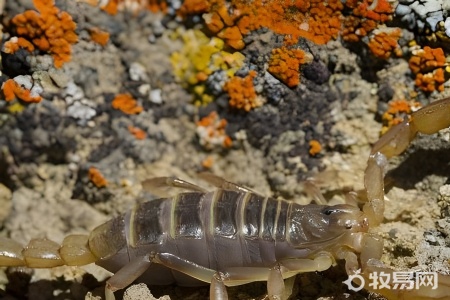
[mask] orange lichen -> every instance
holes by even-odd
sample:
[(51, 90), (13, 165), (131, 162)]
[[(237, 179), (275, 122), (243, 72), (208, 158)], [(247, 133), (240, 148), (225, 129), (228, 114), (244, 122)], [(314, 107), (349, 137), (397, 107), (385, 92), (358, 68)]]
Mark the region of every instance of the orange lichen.
[(126, 114), (137, 114), (143, 111), (143, 107), (139, 105), (138, 104), (136, 100), (130, 95), (130, 94), (126, 93), (124, 94), (120, 94), (116, 95), (116, 96), (112, 102), (112, 107), (115, 109), (120, 110)]
[(430, 92), (430, 93), (436, 90), (440, 92), (444, 91), (444, 87), (445, 77), (444, 70), (443, 68), (439, 68), (430, 72), (425, 74), (419, 73), (416, 75), (415, 84), (418, 87), (422, 90), (426, 92)]
[(426, 73), (440, 67), (444, 67), (446, 62), (445, 56), (444, 52), (442, 48), (432, 48), (428, 46), (423, 47), (425, 48), (414, 51), (412, 56), (409, 61), (409, 66), (412, 72), (417, 74), (418, 73)]
[(22, 48), (31, 52), (35, 49), (33, 44), (27, 40), (21, 37), (12, 37), (9, 41), (5, 42), (4, 46), (2, 51), (9, 54), (13, 54), (14, 53), (21, 48)]
[[(343, 6), (340, 0), (327, 0), (329, 1), (317, 0), (294, 1), (288, 0), (270, 0), (266, 1), (260, 0), (252, 1), (250, 6), (246, 0), (233, 0), (230, 2), (223, 0), (210, 0), (211, 6), (209, 13), (203, 15), (207, 26), (214, 33), (220, 33), (223, 35), (231, 35), (235, 38), (229, 41), (236, 43), (239, 37), (237, 30), (241, 35), (245, 35), (252, 31), (264, 27), (287, 37), (285, 41), (292, 44), (296, 43), (299, 37), (305, 37), (319, 44), (323, 44), (337, 37), (339, 33), (341, 25), (340, 19), (342, 15)], [(233, 28), (231, 32), (222, 32), (228, 28)], [(243, 42), (242, 38), (238, 44), (240, 47)], [(231, 42), (230, 46), (235, 47)]]
[(383, 124), (382, 133), (384, 133), (393, 126), (403, 122), (404, 118), (408, 116), (411, 112), (418, 110), (420, 107), (420, 103), (413, 101), (408, 101), (404, 99), (399, 99), (397, 100), (393, 100), (388, 103), (388, 107), (387, 111), (383, 114), (382, 118)]
[(112, 15), (116, 15), (118, 11), (130, 11), (136, 14), (145, 9), (154, 12), (167, 12), (167, 2), (164, 0), (108, 0), (104, 5), (99, 8)]
[[(331, 0), (327, 1), (317, 0), (311, 0), (307, 1), (297, 1), (297, 6), (299, 2), (309, 2), (309, 5), (304, 5), (300, 6), (306, 14), (306, 18), (300, 23), (300, 29), (299, 36), (309, 39), (317, 44), (324, 44), (332, 39), (336, 39), (340, 31), (341, 25), (341, 12), (344, 8), (340, 0)], [(303, 26), (305, 21), (307, 21), (307, 26)], [(287, 5), (290, 1), (285, 0)], [(295, 34), (293, 34), (294, 38)]]
[(146, 132), (140, 128), (136, 127), (130, 125), (129, 127), (128, 125), (128, 130), (136, 139), (141, 140), (142, 140), (146, 138)]
[(394, 6), (387, 0), (349, 0), (344, 4), (352, 10), (352, 14), (345, 17), (343, 24), (344, 24), (342, 34), (343, 40), (350, 42), (355, 42), (359, 41), (361, 37), (367, 36), (371, 32), (376, 29), (378, 25), (383, 23), (392, 19), (394, 11)]
[(177, 12), (179, 15), (184, 17), (190, 15), (198, 14), (207, 12), (210, 8), (210, 3), (206, 0), (185, 0), (180, 8)]
[(394, 8), (388, 0), (350, 0), (346, 2), (347, 7), (353, 8), (353, 15), (377, 21), (385, 22), (391, 20), (394, 12)]
[(202, 118), (201, 120), (197, 122), (197, 127), (196, 132), (200, 139), (200, 144), (207, 149), (211, 150), (216, 147), (226, 148), (230, 148), (232, 145), (232, 141), (230, 137), (226, 134), (225, 129), (227, 122), (225, 119), (220, 119), (217, 112), (213, 111), (207, 116)]
[[(258, 0), (252, 1), (250, 6), (246, 0), (210, 0), (211, 6), (208, 13), (203, 15), (207, 26), (214, 33), (219, 33), (228, 28), (237, 27), (241, 35), (245, 35), (254, 30), (264, 27), (285, 36), (285, 45), (291, 45), (296, 44), (299, 37), (304, 37), (318, 44), (323, 44), (337, 37), (342, 30), (344, 38), (352, 40), (359, 40), (359, 36), (365, 36), (380, 24), (391, 19), (394, 11), (393, 6), (386, 0), (350, 0), (346, 1), (336, 0)], [(352, 13), (344, 17), (345, 8)], [(233, 28), (233, 36), (238, 36)], [(341, 25), (344, 20), (344, 26)]]
[[(224, 39), (227, 44), (231, 47), (237, 50), (243, 49), (245, 45), (242, 34), (245, 34), (238, 24), (236, 27), (235, 23), (238, 22), (237, 18), (239, 14), (230, 15), (227, 7), (224, 1), (218, 1), (213, 7), (212, 13), (208, 14), (204, 14), (203, 17), (209, 30), (213, 33), (215, 33), (219, 38)], [(214, 0), (210, 2), (214, 2)]]
[(343, 26), (342, 35), (343, 40), (349, 42), (359, 42), (360, 38), (365, 36), (372, 31), (377, 27), (377, 23), (373, 20), (364, 20), (358, 17), (351, 15), (345, 18), (343, 22)]
[(212, 168), (213, 164), (214, 164), (214, 160), (212, 156), (207, 156), (201, 163), (203, 168), (208, 169)]
[(71, 45), (78, 41), (78, 37), (75, 32), (76, 24), (68, 13), (64, 11), (60, 11), (55, 5), (53, 0), (33, 0), (34, 5), (38, 11), (30, 10), (26, 11), (22, 14), (17, 15), (11, 20), (12, 24), (16, 26), (16, 30), (18, 35), (27, 39), (37, 48), (42, 51), (48, 51), (53, 57), (55, 66), (59, 68), (66, 62), (70, 61), (71, 57)]
[[(151, 11), (155, 13), (158, 12), (163, 12), (163, 13), (167, 12), (167, 2), (164, 0), (147, 0), (148, 3), (147, 4), (146, 8)], [(141, 1), (142, 3), (142, 0)]]
[(229, 103), (230, 107), (247, 111), (247, 112), (254, 108), (261, 106), (263, 102), (261, 98), (257, 96), (253, 83), (253, 78), (257, 76), (255, 71), (250, 71), (248, 75), (244, 78), (237, 76), (232, 77), (229, 81), (225, 83), (223, 87), (224, 91), (228, 93), (230, 97)]
[(119, 0), (109, 0), (104, 6), (100, 6), (102, 7), (100, 8), (109, 14), (113, 15), (117, 14), (118, 10), (118, 6)]
[(211, 32), (215, 34), (217, 33), (224, 28), (225, 25), (220, 16), (216, 11), (215, 13), (209, 14), (204, 14), (203, 17), (208, 28)]
[(88, 171), (88, 177), (91, 182), (98, 188), (102, 188), (107, 186), (108, 184), (108, 182), (97, 168), (93, 167), (90, 167)]
[(19, 84), (13, 79), (8, 79), (3, 83), (2, 88), (3, 93), (6, 101), (11, 101), (17, 98), (25, 102), (30, 103), (37, 103), (41, 101), (42, 97), (38, 95), (33, 95), (33, 94), (30, 90), (23, 87)]
[(237, 50), (241, 50), (245, 47), (245, 43), (244, 43), (242, 34), (237, 26), (232, 26), (234, 27), (228, 27), (224, 29), (217, 34), (218, 37), (222, 39), (231, 47)]
[(317, 155), (322, 149), (322, 147), (319, 141), (315, 140), (311, 140), (309, 143), (309, 148), (310, 146), (309, 153), (312, 157), (313, 156)]
[(284, 47), (272, 49), (272, 55), (269, 62), (269, 66), (268, 71), (291, 88), (297, 86), (300, 82), (300, 66), (311, 61), (312, 57), (300, 49), (291, 49)]
[(400, 28), (386, 28), (374, 33), (371, 37), (368, 44), (369, 48), (374, 55), (382, 59), (388, 59), (393, 53), (397, 56), (401, 56), (402, 52), (400, 47), (398, 41), (401, 36), (402, 32)]
[(433, 48), (426, 46), (422, 49), (413, 51), (413, 54), (409, 61), (409, 66), (411, 70), (416, 76), (415, 84), (421, 89), (426, 92), (433, 92), (435, 89), (441, 92), (444, 90), (445, 74), (444, 68), (446, 64), (446, 60), (444, 52), (442, 48)]
[(110, 35), (108, 32), (104, 31), (97, 27), (94, 27), (89, 30), (89, 31), (91, 39), (96, 43), (102, 46), (104, 46), (108, 43)]

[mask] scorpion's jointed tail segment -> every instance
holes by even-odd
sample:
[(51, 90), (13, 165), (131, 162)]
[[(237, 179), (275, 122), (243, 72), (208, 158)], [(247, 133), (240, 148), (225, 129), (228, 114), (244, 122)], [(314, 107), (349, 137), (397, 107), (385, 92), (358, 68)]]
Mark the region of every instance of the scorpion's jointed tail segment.
[(26, 266), (32, 268), (50, 268), (64, 265), (73, 266), (77, 266), (89, 264), (95, 262), (98, 258), (93, 255), (90, 250), (88, 244), (88, 236), (84, 235), (70, 235), (66, 237), (61, 245), (47, 239), (32, 239), (25, 248), (18, 243), (4, 237), (0, 237), (0, 266)]
[[(366, 277), (370, 271), (392, 271), (379, 262), (382, 252), (382, 238), (366, 231), (383, 221), (384, 205), (384, 193), (383, 176), (387, 158), (401, 153), (418, 132), (430, 134), (450, 126), (450, 98), (433, 103), (414, 113), (411, 119), (393, 128), (376, 143), (369, 158), (365, 176), (367, 199), (362, 211), (355, 205), (342, 204), (333, 206), (319, 205), (301, 205), (291, 202), (263, 197), (248, 189), (214, 176), (202, 176), (218, 188), (210, 192), (180, 179), (165, 177), (143, 181), (144, 189), (154, 191), (164, 187), (180, 187), (190, 191), (172, 197), (137, 202), (132, 210), (105, 223), (93, 230), (89, 236), (69, 236), (63, 241), (62, 246), (48, 240), (34, 240), (25, 248), (8, 239), (0, 238), (0, 266), (54, 267), (62, 264), (81, 265), (94, 262), (115, 274), (107, 282), (106, 299), (114, 299), (114, 291), (126, 287), (139, 277), (151, 284), (167, 284), (175, 282), (181, 285), (193, 285), (199, 282), (211, 283), (210, 298), (217, 300), (228, 299), (225, 286), (237, 285), (255, 281), (268, 281), (268, 294), (271, 299), (285, 299), (284, 280), (299, 273), (324, 270), (343, 258), (348, 275), (361, 268)], [(422, 291), (413, 290), (404, 295), (386, 291), (386, 295), (395, 299), (424, 299)], [(440, 277), (439, 291), (429, 296), (435, 299), (450, 292), (450, 280), (446, 277)], [(314, 199), (323, 199), (317, 195)]]

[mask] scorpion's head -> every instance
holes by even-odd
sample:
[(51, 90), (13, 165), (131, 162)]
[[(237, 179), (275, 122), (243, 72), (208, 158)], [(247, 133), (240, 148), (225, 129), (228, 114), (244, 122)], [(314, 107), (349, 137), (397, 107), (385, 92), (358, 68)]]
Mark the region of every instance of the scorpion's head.
[(290, 211), (288, 226), (288, 239), (292, 245), (301, 247), (310, 243), (317, 244), (327, 243), (348, 233), (367, 232), (368, 228), (368, 219), (358, 207), (344, 204), (331, 206), (313, 205), (302, 206), (302, 205), (293, 204)]

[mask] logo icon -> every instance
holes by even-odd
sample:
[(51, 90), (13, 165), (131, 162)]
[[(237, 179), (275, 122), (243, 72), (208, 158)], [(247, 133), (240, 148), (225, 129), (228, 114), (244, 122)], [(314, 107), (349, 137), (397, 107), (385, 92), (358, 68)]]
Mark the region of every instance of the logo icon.
[[(342, 283), (346, 284), (348, 289), (352, 291), (358, 292), (358, 291), (362, 290), (365, 284), (365, 280), (363, 276), (361, 274), (360, 276), (361, 270), (362, 269), (358, 269), (359, 270), (355, 271), (355, 274), (349, 275), (349, 278)], [(354, 282), (354, 279), (357, 279), (357, 282), (359, 281), (359, 285), (358, 283)]]

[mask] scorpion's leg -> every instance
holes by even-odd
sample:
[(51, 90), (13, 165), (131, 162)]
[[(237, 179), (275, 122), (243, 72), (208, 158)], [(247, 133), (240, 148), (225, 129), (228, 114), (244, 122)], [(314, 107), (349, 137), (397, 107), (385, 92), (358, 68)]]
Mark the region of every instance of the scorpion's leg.
[(223, 281), (223, 273), (217, 272), (216, 272), (213, 277), (211, 281), (210, 292), (210, 300), (227, 300), (228, 298), (228, 294), (225, 285)]
[(450, 126), (450, 98), (446, 98), (432, 103), (411, 114), (411, 118), (392, 128), (376, 142), (372, 149), (371, 153), (365, 173), (364, 183), (366, 188), (368, 203), (365, 204), (363, 210), (368, 216), (372, 226), (376, 226), (380, 224), (383, 218), (384, 210), (384, 168), (387, 163), (386, 159), (400, 154), (407, 148), (410, 142), (414, 139), (418, 132), (426, 134), (433, 134), (440, 130)]
[(183, 259), (175, 255), (168, 253), (159, 253), (155, 255), (154, 261), (163, 265), (171, 269), (176, 270), (204, 282), (210, 283), (216, 271), (199, 265), (189, 261)]
[[(418, 132), (426, 134), (432, 134), (450, 126), (450, 98), (446, 98), (435, 102), (413, 113), (409, 122), (406, 120), (400, 124), (392, 128), (384, 135), (380, 139), (373, 147), (365, 173), (365, 185), (367, 192), (367, 198), (368, 202), (364, 205), (363, 210), (368, 216), (370, 225), (375, 226), (382, 222), (384, 210), (384, 191), (383, 176), (387, 158), (400, 154), (407, 148), (410, 142), (414, 139)], [(375, 290), (391, 299), (423, 299), (427, 298), (442, 299), (447, 299), (450, 292), (450, 280), (449, 278), (439, 274), (439, 287), (435, 290), (428, 286), (412, 290), (398, 290), (393, 289), (383, 290)], [(364, 276), (369, 279), (369, 274), (374, 272), (391, 274), (395, 271), (383, 265), (379, 260), (381, 253), (381, 242), (372, 237), (367, 234), (366, 245), (361, 252), (361, 263), (363, 266)], [(380, 250), (374, 250), (376, 248)]]
[(139, 256), (135, 258), (128, 263), (117, 272), (113, 276), (107, 280), (105, 288), (105, 296), (106, 300), (114, 300), (115, 298), (113, 293), (118, 290), (123, 289), (132, 284), (132, 282), (139, 278), (150, 266), (153, 262), (149, 254), (144, 256)]
[(304, 187), (306, 192), (317, 204), (322, 205), (327, 205), (327, 201), (321, 192), (314, 179), (312, 178), (308, 178), (303, 184)]
[(224, 273), (219, 272), (199, 265), (176, 256), (169, 253), (160, 253), (155, 255), (155, 261), (171, 269), (176, 270), (180, 272), (188, 275), (201, 281), (211, 283), (210, 290), (210, 300), (227, 300), (228, 296), (224, 282)]
[(411, 121), (406, 120), (397, 126), (393, 127), (376, 142), (372, 149), (371, 154), (374, 154), (380, 152), (388, 158), (395, 156), (403, 152), (407, 148), (409, 144), (415, 137), (418, 132), (426, 134), (432, 134), (450, 126), (450, 97), (434, 102), (426, 106), (411, 114)]
[(213, 185), (218, 188), (235, 191), (240, 192), (253, 192), (252, 190), (248, 188), (228, 181), (221, 177), (208, 172), (202, 172), (198, 174), (199, 178)]
[(365, 172), (364, 180), (364, 184), (366, 189), (367, 195), (367, 203), (363, 207), (363, 211), (367, 216), (369, 220), (369, 224), (373, 227), (379, 225), (382, 221), (384, 217), (384, 170), (387, 164), (386, 156), (379, 152), (374, 153), (376, 154), (371, 154), (369, 158)]
[[(204, 282), (212, 283), (210, 294), (214, 300), (218, 300), (227, 299), (225, 286), (231, 286), (244, 284), (256, 281), (264, 281), (268, 280), (269, 296), (278, 296), (279, 292), (284, 290), (284, 282), (279, 278), (288, 278), (303, 272), (322, 271), (327, 269), (335, 263), (330, 253), (322, 252), (312, 259), (292, 259), (284, 260), (279, 263), (279, 268), (274, 267), (273, 269), (258, 267), (242, 267), (228, 268), (219, 272), (196, 264), (169, 253), (156, 253), (151, 261), (161, 264), (169, 268), (185, 274)], [(116, 277), (117, 273), (112, 277)], [(278, 271), (282, 274), (277, 274)]]
[(188, 182), (179, 178), (175, 177), (154, 177), (156, 178), (147, 179), (142, 182), (142, 186), (145, 191), (152, 193), (158, 196), (164, 197), (168, 195), (164, 189), (165, 188), (169, 187), (185, 189), (187, 190), (202, 192), (208, 192), (201, 187)]
[[(381, 237), (375, 234), (371, 233), (360, 232), (353, 234), (349, 241), (342, 247), (338, 248), (333, 252), (336, 254), (336, 258), (345, 260), (345, 267), (346, 271), (349, 275), (365, 270), (369, 260), (378, 260), (381, 258), (383, 251), (383, 241)], [(358, 257), (353, 249), (359, 249), (360, 254), (358, 259)]]
[(228, 268), (223, 271), (225, 275), (223, 279), (226, 285), (229, 286), (243, 284), (255, 281), (267, 281), (267, 287), (269, 299), (286, 299), (290, 296), (292, 289), (293, 281), (289, 281), (289, 286), (286, 288), (284, 279), (291, 278), (300, 273), (323, 271), (328, 269), (336, 263), (331, 253), (325, 252), (319, 252), (314, 258), (308, 259), (293, 258), (280, 261), (271, 269), (259, 267), (259, 268), (238, 267)]

